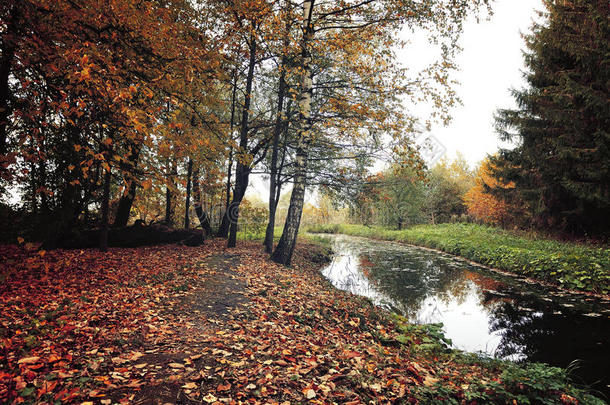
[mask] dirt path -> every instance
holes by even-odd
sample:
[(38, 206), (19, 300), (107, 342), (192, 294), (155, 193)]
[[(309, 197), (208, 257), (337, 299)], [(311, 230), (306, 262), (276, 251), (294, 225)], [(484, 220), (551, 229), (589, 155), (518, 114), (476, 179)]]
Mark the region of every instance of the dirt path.
[(210, 257), (203, 263), (213, 272), (210, 276), (199, 282), (195, 289), (189, 291), (178, 305), (180, 311), (195, 314), (204, 322), (212, 320), (225, 320), (230, 317), (231, 311), (246, 301), (244, 294), (246, 287), (246, 283), (242, 276), (234, 270), (238, 268), (240, 261), (238, 256), (234, 254), (220, 253)]
[(124, 388), (116, 391), (110, 396), (114, 401), (127, 398), (130, 403), (141, 404), (182, 404), (201, 403), (201, 395), (191, 396), (194, 391), (200, 392), (207, 390), (204, 380), (205, 370), (214, 366), (216, 362), (212, 357), (218, 351), (210, 341), (210, 336), (214, 336), (240, 317), (240, 307), (248, 301), (245, 295), (247, 285), (245, 279), (236, 270), (240, 263), (239, 255), (223, 252), (211, 255), (202, 262), (194, 265), (200, 268), (205, 275), (195, 279), (187, 286), (182, 286), (186, 291), (178, 297), (165, 305), (161, 315), (168, 324), (184, 327), (169, 341), (165, 340), (144, 349), (142, 357), (137, 359), (140, 375), (148, 382), (130, 396), (129, 390)]

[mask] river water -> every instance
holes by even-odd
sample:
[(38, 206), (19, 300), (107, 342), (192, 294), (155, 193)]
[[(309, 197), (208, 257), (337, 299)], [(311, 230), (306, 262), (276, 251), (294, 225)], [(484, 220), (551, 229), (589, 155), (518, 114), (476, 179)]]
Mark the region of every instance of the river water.
[(334, 254), (332, 261), (322, 272), (337, 288), (369, 298), (374, 304), (405, 316), (413, 323), (442, 323), (445, 334), (457, 349), (514, 361), (535, 361), (565, 368), (572, 364), (573, 381), (590, 386), (610, 398), (610, 302), (584, 295), (574, 295), (516, 278), (498, 274), (451, 255), (396, 243), (342, 235), (331, 235)]

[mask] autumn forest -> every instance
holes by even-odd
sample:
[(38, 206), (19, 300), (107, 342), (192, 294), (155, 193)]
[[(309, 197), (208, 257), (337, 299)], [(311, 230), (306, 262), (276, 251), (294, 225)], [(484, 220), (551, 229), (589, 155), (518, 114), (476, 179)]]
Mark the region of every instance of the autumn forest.
[[(610, 9), (604, 0), (545, 0), (528, 32), (523, 33), (523, 87), (510, 90), (516, 107), (497, 107), (493, 134), (504, 145), (473, 166), (461, 153), (449, 157), (433, 129), (450, 123), (461, 98), (456, 77), (464, 27), (494, 16), (494, 0), (5, 0), (0, 9), (0, 403), (160, 404), (173, 403), (405, 403), (438, 404), (528, 403), (603, 404), (610, 392), (607, 369), (599, 359), (607, 355), (610, 326), (610, 109), (609, 83)], [(413, 66), (397, 61), (409, 37), (423, 38), (434, 58)], [(472, 318), (452, 318), (453, 311), (482, 318), (489, 331), (468, 330)], [(432, 298), (443, 314), (422, 323), (421, 315)], [(589, 332), (580, 340), (567, 335), (567, 324), (579, 324)], [(543, 335), (556, 336), (553, 344), (543, 345)]]

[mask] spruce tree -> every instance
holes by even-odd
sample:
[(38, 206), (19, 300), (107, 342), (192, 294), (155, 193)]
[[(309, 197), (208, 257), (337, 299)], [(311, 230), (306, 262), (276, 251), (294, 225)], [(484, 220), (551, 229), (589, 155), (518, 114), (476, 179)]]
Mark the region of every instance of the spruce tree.
[(493, 160), (498, 169), (495, 174), (502, 183), (515, 182), (515, 189), (495, 190), (507, 199), (521, 198), (527, 202), (528, 207), (539, 226), (576, 234), (607, 234), (610, 227), (610, 100), (609, 92), (610, 70), (609, 3), (605, 0), (545, 0), (547, 11), (541, 14), (545, 22), (534, 24), (532, 33), (525, 37), (527, 49), (525, 56), (527, 88), (513, 91), (518, 107), (514, 110), (500, 110), (496, 116), (497, 129), (502, 140), (513, 141), (517, 146), (513, 149), (505, 149)]

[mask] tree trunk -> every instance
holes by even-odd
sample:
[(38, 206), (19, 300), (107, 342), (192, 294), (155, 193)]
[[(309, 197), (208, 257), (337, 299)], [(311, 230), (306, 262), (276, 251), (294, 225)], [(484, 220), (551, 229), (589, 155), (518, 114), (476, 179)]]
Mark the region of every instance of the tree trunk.
[[(273, 244), (275, 224), (277, 209), (281, 193), (283, 182), (281, 181), (282, 171), (286, 156), (286, 152), (288, 132), (288, 123), (286, 119), (283, 124), (284, 140), (282, 150), (282, 157), (277, 170), (274, 183), (275, 185), (275, 193), (270, 195), (270, 203), (272, 198), (273, 200), (269, 207), (269, 222), (266, 231), (266, 236), (264, 244), (267, 253), (271, 254), (273, 249)], [(287, 113), (290, 109), (290, 99), (288, 104)]]
[(239, 208), (245, 194), (249, 179), (249, 176), (251, 169), (245, 165), (238, 162), (236, 173), (236, 180), (234, 196), (228, 210), (230, 223), (230, 232), (227, 247), (231, 248), (236, 246), (236, 236), (238, 228), (239, 212)]
[(303, 208), (306, 186), (307, 164), (308, 152), (310, 141), (311, 122), (310, 118), (312, 87), (310, 43), (313, 37), (312, 15), (314, 0), (305, 0), (303, 4), (303, 36), (301, 44), (302, 62), (302, 82), (300, 91), (299, 120), (299, 126), (296, 153), (295, 172), (294, 183), (287, 215), (282, 235), (275, 250), (272, 255), (272, 261), (286, 265), (290, 265), (296, 242)]
[(190, 202), (191, 190), (191, 180), (192, 170), (193, 164), (192, 159), (189, 158), (187, 168), (187, 182), (186, 193), (185, 210), (185, 214), (184, 225), (185, 229), (189, 229), (190, 222), (189, 217)]
[(77, 157), (72, 145), (79, 143), (79, 129), (72, 125), (67, 125), (64, 127), (62, 122), (62, 125), (65, 129), (66, 138), (62, 146), (70, 151), (67, 155), (67, 161), (62, 163), (61, 171), (62, 173), (62, 187), (58, 194), (59, 200), (59, 204), (48, 219), (48, 226), (45, 241), (43, 245), (45, 249), (52, 249), (60, 245), (62, 240), (70, 234), (74, 230), (77, 225), (80, 212), (78, 205), (78, 199), (81, 193), (80, 189), (82, 186), (77, 183), (78, 178), (73, 170), (69, 170), (68, 163), (77, 161)]
[(133, 145), (129, 155), (128, 160), (133, 166), (133, 171), (132, 175), (135, 176), (129, 180), (129, 183), (125, 193), (121, 197), (117, 209), (113, 227), (123, 227), (127, 226), (132, 206), (135, 199), (137, 188), (136, 171), (141, 145)]
[(7, 152), (7, 134), (8, 118), (11, 114), (11, 109), (9, 103), (10, 95), (9, 80), (12, 63), (15, 55), (18, 38), (18, 22), (21, 12), (19, 7), (14, 5), (11, 11), (11, 17), (6, 26), (6, 30), (3, 36), (2, 41), (3, 48), (0, 60), (0, 155), (5, 155)]
[[(235, 190), (232, 202), (228, 208), (225, 215), (230, 222), (230, 232), (227, 247), (235, 247), (236, 241), (237, 226), (239, 217), (239, 206), (242, 200), (248, 185), (249, 176), (251, 168), (238, 159), (236, 169), (236, 179)], [(257, 42), (253, 32), (250, 38), (250, 54), (244, 99), (240, 132), (240, 152), (244, 153), (248, 151), (248, 134), (249, 128), (248, 124), (252, 93), (254, 74), (254, 70), (256, 63)]]
[[(264, 243), (265, 249), (267, 253), (271, 254), (273, 250), (273, 245), (275, 224), (277, 209), (278, 204), (280, 195), (281, 187), (281, 183), (278, 182), (276, 186), (275, 193), (273, 197), (270, 194), (269, 217), (269, 221), (266, 230), (266, 234)], [(270, 200), (273, 199), (273, 201)]]
[[(282, 116), (283, 112), (283, 107), (285, 88), (285, 77), (284, 70), (283, 68), (281, 73), (278, 94), (278, 109), (276, 121), (274, 129), (272, 151), (270, 173), (270, 185), (268, 206), (269, 208), (269, 216), (264, 243), (265, 249), (267, 253), (272, 253), (275, 222), (275, 217), (277, 205), (276, 193), (278, 186), (278, 158), (279, 140), (284, 120)], [(284, 67), (284, 61), (281, 66)]]
[[(269, 214), (264, 243), (266, 253), (272, 254), (273, 249), (275, 218), (277, 205), (276, 190), (278, 187), (278, 157), (279, 139), (285, 120), (283, 116), (284, 102), (286, 84), (285, 80), (286, 62), (286, 56), (283, 54), (280, 67), (280, 73), (278, 90), (277, 115), (274, 128), (272, 150), (270, 173), (270, 185), (268, 206), (269, 208)], [(284, 49), (288, 49), (288, 37), (290, 25), (287, 21), (283, 41)]]
[(217, 233), (217, 236), (223, 238), (227, 238), (229, 233), (230, 224), (229, 215), (229, 210), (228, 206), (223, 214)]
[(204, 238), (210, 235), (212, 231), (208, 215), (203, 209), (202, 204), (202, 199), (201, 190), (199, 182), (199, 169), (195, 168), (193, 172), (192, 186), (193, 190), (194, 206), (197, 217), (204, 232)]
[(175, 185), (174, 180), (174, 175), (176, 170), (172, 170), (173, 167), (168, 160), (167, 173), (166, 198), (165, 223), (169, 226), (173, 225), (174, 201), (173, 189)]
[[(228, 163), (226, 188), (225, 211), (218, 229), (217, 236), (220, 237), (227, 238), (229, 233), (229, 227), (230, 223), (229, 218), (229, 209), (231, 194), (231, 178), (233, 162), (233, 145), (231, 144), (230, 146)], [(230, 130), (230, 134), (231, 142), (233, 139), (234, 121), (236, 101), (237, 81), (237, 68), (234, 71), (234, 77), (232, 95), (231, 107)]]
[(225, 210), (228, 209), (230, 203), (231, 193), (231, 179), (233, 164), (233, 147), (231, 146), (230, 148), (228, 161), (227, 174), (227, 178), (225, 194), (226, 194), (225, 199)]
[[(269, 202), (269, 212), (268, 223), (266, 229), (265, 239), (263, 243), (265, 247), (265, 251), (270, 254), (271, 254), (273, 250), (274, 232), (275, 224), (275, 220), (277, 205), (275, 201), (275, 188), (273, 195), (270, 189)], [(272, 184), (276, 182), (272, 180)]]
[[(228, 164), (227, 175), (225, 209), (228, 209), (230, 200), (231, 183), (231, 179), (233, 160), (233, 146), (231, 143), (230, 147)], [(232, 93), (231, 109), (230, 126), (230, 137), (233, 141), (234, 121), (236, 101), (237, 81), (237, 68), (234, 71), (234, 79)]]
[(105, 172), (102, 205), (102, 212), (100, 228), (100, 250), (105, 252), (108, 248), (108, 231), (109, 225), (108, 221), (109, 211), (110, 189), (111, 171), (109, 166)]
[(117, 210), (113, 227), (123, 227), (127, 226), (132, 206), (135, 199), (136, 192), (137, 186), (137, 182), (132, 179), (129, 184), (128, 188), (124, 194), (121, 197), (118, 204)]
[(172, 213), (171, 202), (172, 196), (171, 191), (168, 185), (166, 185), (166, 202), (165, 217), (165, 221), (167, 225), (171, 225), (171, 219)]
[[(46, 190), (41, 193), (41, 218), (48, 221), (50, 210), (48, 202), (48, 198)], [(41, 187), (46, 187), (47, 180), (46, 163), (45, 159), (40, 159), (38, 163), (38, 167), (40, 180)], [(41, 150), (45, 144), (41, 143)]]

